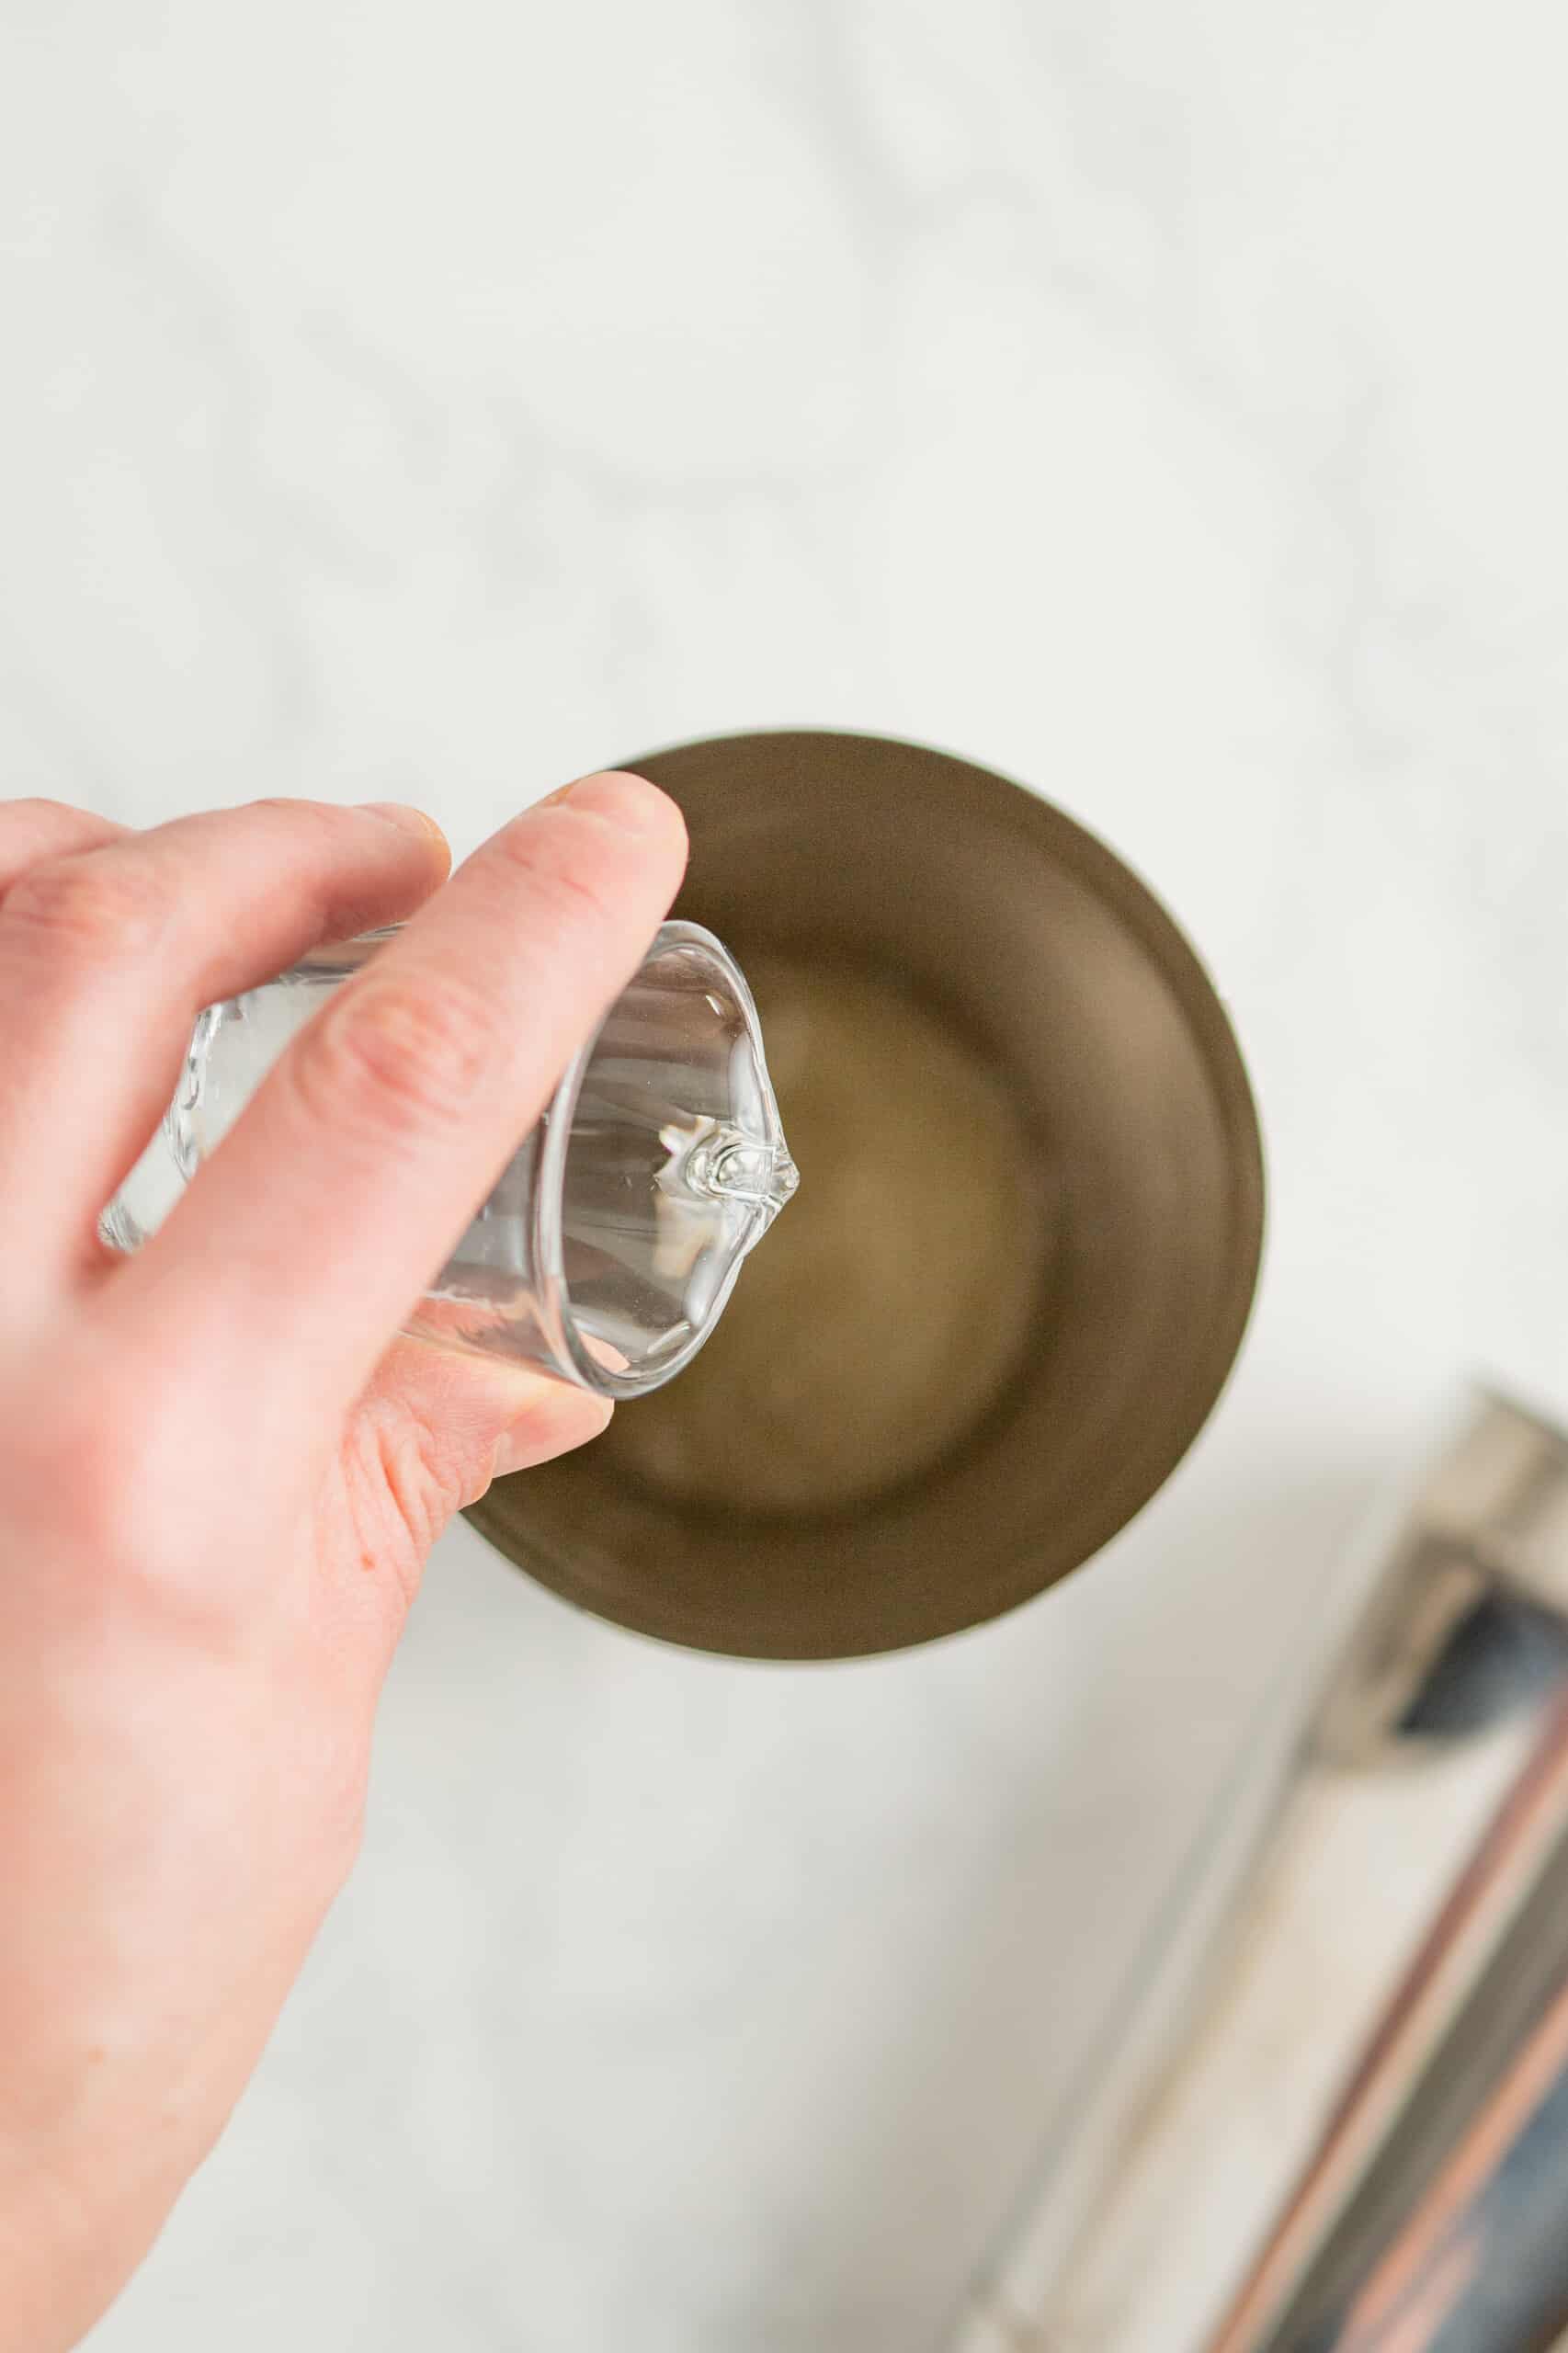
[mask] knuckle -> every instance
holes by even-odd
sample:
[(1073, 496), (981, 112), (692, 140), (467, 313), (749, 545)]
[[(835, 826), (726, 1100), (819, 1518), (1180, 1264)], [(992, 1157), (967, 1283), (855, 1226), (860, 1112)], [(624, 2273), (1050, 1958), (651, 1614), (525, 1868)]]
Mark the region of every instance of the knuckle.
[(332, 805), (295, 796), (267, 795), (247, 803), (245, 813), (268, 826), (286, 829), (292, 837), (331, 837), (344, 813)]
[(0, 808), (0, 815), (8, 820), (22, 820), (31, 824), (40, 824), (62, 830), (71, 824), (82, 822), (83, 813), (55, 798), (44, 795), (25, 795), (6, 801)]
[(603, 840), (582, 826), (570, 824), (546, 829), (529, 829), (504, 836), (497, 848), (506, 871), (522, 882), (528, 893), (530, 919), (551, 929), (576, 926), (586, 918), (597, 925), (612, 925), (620, 910), (616, 873), (605, 858)]
[(34, 1434), (28, 1470), (40, 1509), (48, 1517), (55, 1545), (102, 1590), (123, 1591), (155, 1585), (162, 1572), (163, 1540), (168, 1512), (153, 1449), (125, 1436), (129, 1424), (111, 1431), (89, 1424), (86, 1416), (64, 1412), (51, 1415)]
[(478, 1089), (494, 1070), (500, 1045), (495, 1010), (480, 990), (448, 976), (409, 980), (371, 974), (327, 1006), (292, 1049), (293, 1079), (310, 1114), (340, 1128), (346, 1120), (391, 1136), (451, 1128), (470, 1113)]
[(210, 1416), (210, 1380), (197, 1392), (198, 1369), (176, 1372), (152, 1411), (145, 1362), (136, 1355), (94, 1349), (55, 1358), (48, 1401), (30, 1416), (26, 1473), (6, 1498), (17, 1520), (50, 1561), (51, 1590), (62, 1617), (88, 1641), (99, 1632), (112, 1642), (131, 1625), (176, 1627), (199, 1639), (227, 1635), (246, 1588), (233, 1574), (215, 1574), (211, 1525), (212, 1483), (192, 1454), (191, 1431)]
[(5, 918), (55, 951), (103, 960), (117, 960), (147, 952), (163, 938), (176, 908), (173, 893), (153, 860), (119, 850), (46, 861), (31, 870), (5, 897)]

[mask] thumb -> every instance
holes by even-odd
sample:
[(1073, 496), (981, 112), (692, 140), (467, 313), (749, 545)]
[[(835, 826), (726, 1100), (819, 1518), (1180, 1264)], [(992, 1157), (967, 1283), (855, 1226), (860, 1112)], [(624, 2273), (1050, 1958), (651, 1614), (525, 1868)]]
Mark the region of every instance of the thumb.
[(349, 1441), (370, 1437), (412, 1539), (426, 1550), (452, 1515), (482, 1496), (494, 1478), (543, 1462), (601, 1434), (610, 1417), (610, 1403), (524, 1368), (483, 1359), (402, 1336), (387, 1350), (350, 1417)]

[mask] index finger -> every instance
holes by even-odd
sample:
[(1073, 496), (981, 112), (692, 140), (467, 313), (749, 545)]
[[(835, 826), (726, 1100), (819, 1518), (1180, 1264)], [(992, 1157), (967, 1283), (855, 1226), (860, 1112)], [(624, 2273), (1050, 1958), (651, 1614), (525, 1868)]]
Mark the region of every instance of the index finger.
[(543, 1109), (565, 1065), (636, 970), (674, 896), (685, 864), (685, 830), (674, 804), (642, 779), (610, 773), (585, 779), (506, 825), (297, 1037), (155, 1236), (120, 1270), (114, 1311), (165, 1317), (233, 1402), (237, 1376), (254, 1412), (319, 1431), (355, 1398), (418, 1294), (444, 1262), (512, 1153)]

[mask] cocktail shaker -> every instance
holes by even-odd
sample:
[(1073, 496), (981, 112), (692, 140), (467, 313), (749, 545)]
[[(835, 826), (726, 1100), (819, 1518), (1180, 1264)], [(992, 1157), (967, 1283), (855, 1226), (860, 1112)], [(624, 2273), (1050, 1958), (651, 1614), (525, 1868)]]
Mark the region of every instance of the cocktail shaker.
[(1321, 1596), (1313, 1632), (1267, 1699), (1221, 1808), (1188, 1860), (1165, 1922), (1060, 2121), (1017, 2226), (951, 2341), (953, 2353), (1538, 2353), (1568, 2344), (1568, 1437), (1523, 1405), (1481, 1392), (1461, 1402), (1438, 1444)]
[(949, 753), (876, 736), (789, 729), (689, 744), (626, 762), (673, 795), (687, 820), (692, 856), (676, 912), (719, 933), (755, 981), (784, 1121), (802, 1166), (801, 1190), (692, 1372), (576, 1454), (495, 1485), (469, 1516), (492, 1542), (571, 1600), (658, 1637), (732, 1654), (806, 1660), (891, 1650), (945, 1635), (1015, 1608), (1091, 1558), (1153, 1496), (1205, 1423), (1236, 1358), (1257, 1279), (1264, 1220), (1263, 1155), (1253, 1097), (1222, 999), (1172, 916), (1114, 852), (1033, 791)]

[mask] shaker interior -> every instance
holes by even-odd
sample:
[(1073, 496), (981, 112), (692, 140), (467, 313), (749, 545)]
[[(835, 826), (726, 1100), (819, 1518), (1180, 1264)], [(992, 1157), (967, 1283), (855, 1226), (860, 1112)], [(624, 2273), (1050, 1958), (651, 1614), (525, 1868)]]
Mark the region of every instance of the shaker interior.
[[(1262, 1170), (1255, 1114), (1241, 1062), (1213, 988), (1174, 924), (1120, 861), (1049, 804), (967, 762), (885, 739), (799, 733), (720, 739), (629, 762), (672, 791), (686, 812), (694, 849), (678, 912), (710, 926), (745, 963), (775, 958), (814, 973), (854, 964), (937, 1008), (1003, 1073), (1038, 1154), (1040, 1233), (1017, 1258), (1028, 1296), (1025, 1332), (1005, 1390), (944, 1451), (897, 1484), (833, 1509), (762, 1513), (722, 1491), (684, 1496), (635, 1476), (605, 1442), (495, 1488), (472, 1516), (496, 1542), (563, 1593), (622, 1622), (699, 1647), (764, 1656), (824, 1657), (894, 1648), (984, 1620), (1028, 1597), (1091, 1555), (1154, 1494), (1208, 1416), (1239, 1345), (1256, 1279), (1262, 1233)], [(801, 1204), (817, 1177), (801, 1145)], [(821, 1305), (806, 1290), (794, 1311), (805, 1323)], [(746, 1313), (744, 1276), (729, 1314)], [(905, 1269), (913, 1305), (922, 1270)]]
[(617, 1472), (679, 1503), (771, 1516), (823, 1515), (873, 1502), (929, 1471), (1007, 1397), (1026, 1350), (1053, 1233), (1050, 1156), (1010, 1082), (980, 1037), (885, 969), (821, 953), (808, 962), (763, 949), (746, 958), (787, 1131), (808, 1176), (797, 1199), (750, 1266), (699, 1363), (639, 1410), (618, 1416), (602, 1443)]

